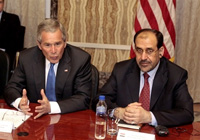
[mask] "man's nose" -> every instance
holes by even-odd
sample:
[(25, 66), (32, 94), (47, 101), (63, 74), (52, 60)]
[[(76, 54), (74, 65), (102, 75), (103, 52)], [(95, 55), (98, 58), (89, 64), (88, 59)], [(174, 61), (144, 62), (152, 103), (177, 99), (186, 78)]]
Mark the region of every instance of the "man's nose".
[(56, 52), (56, 48), (54, 44), (52, 44), (51, 48), (51, 52), (54, 53)]
[(148, 55), (146, 52), (147, 51), (143, 51), (141, 55), (141, 59), (143, 60), (147, 59)]

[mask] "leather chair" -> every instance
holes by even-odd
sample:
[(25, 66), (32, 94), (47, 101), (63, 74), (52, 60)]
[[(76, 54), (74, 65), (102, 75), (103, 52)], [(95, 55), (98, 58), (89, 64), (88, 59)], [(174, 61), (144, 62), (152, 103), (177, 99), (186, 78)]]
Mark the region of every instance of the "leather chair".
[(4, 52), (0, 50), (0, 98), (4, 97), (3, 96), (3, 92), (6, 84), (7, 84), (9, 76), (9, 67), (10, 61), (8, 55)]
[(26, 27), (24, 26), (19, 26), (18, 30), (17, 39), (18, 43), (17, 41), (17, 51), (22, 51), (24, 47), (24, 39)]
[(24, 38), (26, 27), (24, 26), (20, 26), (17, 28), (17, 32), (15, 37), (16, 41), (15, 49), (14, 47), (12, 52), (9, 52), (10, 64), (10, 71), (9, 78), (11, 77), (15, 68), (16, 64), (16, 53), (22, 51), (24, 48)]
[(92, 100), (96, 95), (98, 93), (99, 85), (99, 73), (97, 69), (94, 65), (91, 66), (92, 70), (92, 92), (90, 98), (91, 98), (90, 103), (90, 108), (91, 110)]

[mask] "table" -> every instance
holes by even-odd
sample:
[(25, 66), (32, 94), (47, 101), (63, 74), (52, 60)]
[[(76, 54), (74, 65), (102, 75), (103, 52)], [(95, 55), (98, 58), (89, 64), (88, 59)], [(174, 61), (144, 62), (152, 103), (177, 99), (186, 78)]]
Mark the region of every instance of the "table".
[[(72, 113), (65, 114), (59, 115), (61, 114), (51, 115), (45, 115), (35, 120), (31, 117), (20, 126), (11, 133), (0, 133), (0, 137), (2, 140), (2, 137), (9, 139), (18, 140), (37, 140), (48, 139), (49, 134), (53, 134), (52, 135), (53, 138), (49, 138), (49, 139), (68, 140), (94, 140), (95, 120), (95, 114), (96, 113), (91, 110), (87, 110), (83, 111), (80, 111)], [(170, 133), (168, 137), (160, 137), (156, 135), (156, 140), (199, 140), (200, 138), (200, 122), (195, 122), (192, 124), (181, 126), (179, 126), (179, 129), (182, 128), (187, 130), (187, 132), (179, 131), (179, 137), (177, 131), (174, 126), (174, 128), (169, 128)], [(154, 128), (148, 125), (144, 125), (141, 129), (140, 131), (143, 132), (148, 133), (155, 134), (155, 132)], [(11, 108), (6, 104), (4, 100), (0, 100), (0, 108), (1, 108), (14, 109), (12, 108)], [(28, 132), (28, 136), (18, 136), (19, 131), (20, 132)], [(31, 102), (30, 106), (32, 111), (34, 111), (35, 106), (39, 105)], [(114, 140), (117, 138), (115, 137), (106, 136), (106, 139), (110, 140)], [(194, 134), (198, 134), (198, 136), (193, 136)], [(34, 115), (36, 115), (35, 112)]]

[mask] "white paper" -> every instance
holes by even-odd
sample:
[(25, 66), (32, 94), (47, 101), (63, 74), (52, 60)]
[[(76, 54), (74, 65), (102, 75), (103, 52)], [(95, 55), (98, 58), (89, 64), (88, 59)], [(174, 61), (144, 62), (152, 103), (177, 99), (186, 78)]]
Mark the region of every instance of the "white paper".
[(13, 122), (7, 121), (0, 121), (0, 132), (4, 132), (11, 133), (12, 131), (13, 126)]
[(134, 140), (132, 139), (137, 140), (155, 140), (155, 136), (154, 134), (150, 134), (141, 132), (130, 131), (130, 130), (119, 129), (117, 137), (117, 140)]
[(25, 114), (19, 111), (8, 109), (0, 109), (0, 120), (3, 121), (8, 121), (13, 123), (14, 124), (13, 127), (14, 125), (13, 129), (17, 128), (18, 127), (31, 116), (27, 115), (25, 115)]

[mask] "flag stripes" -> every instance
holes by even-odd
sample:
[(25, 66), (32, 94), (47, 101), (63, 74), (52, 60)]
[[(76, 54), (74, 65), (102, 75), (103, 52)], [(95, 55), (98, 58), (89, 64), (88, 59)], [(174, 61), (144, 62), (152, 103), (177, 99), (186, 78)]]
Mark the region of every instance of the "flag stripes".
[[(175, 30), (175, 16), (176, 0), (138, 0), (137, 11), (137, 13), (135, 19), (134, 29), (133, 34), (138, 31), (144, 28), (150, 28), (158, 30), (163, 33), (164, 39), (164, 43), (163, 45), (165, 49), (164, 56), (169, 59), (173, 58), (174, 57), (175, 41), (176, 37)], [(130, 56), (131, 58), (135, 57), (135, 55), (133, 49), (133, 42), (131, 46)]]

